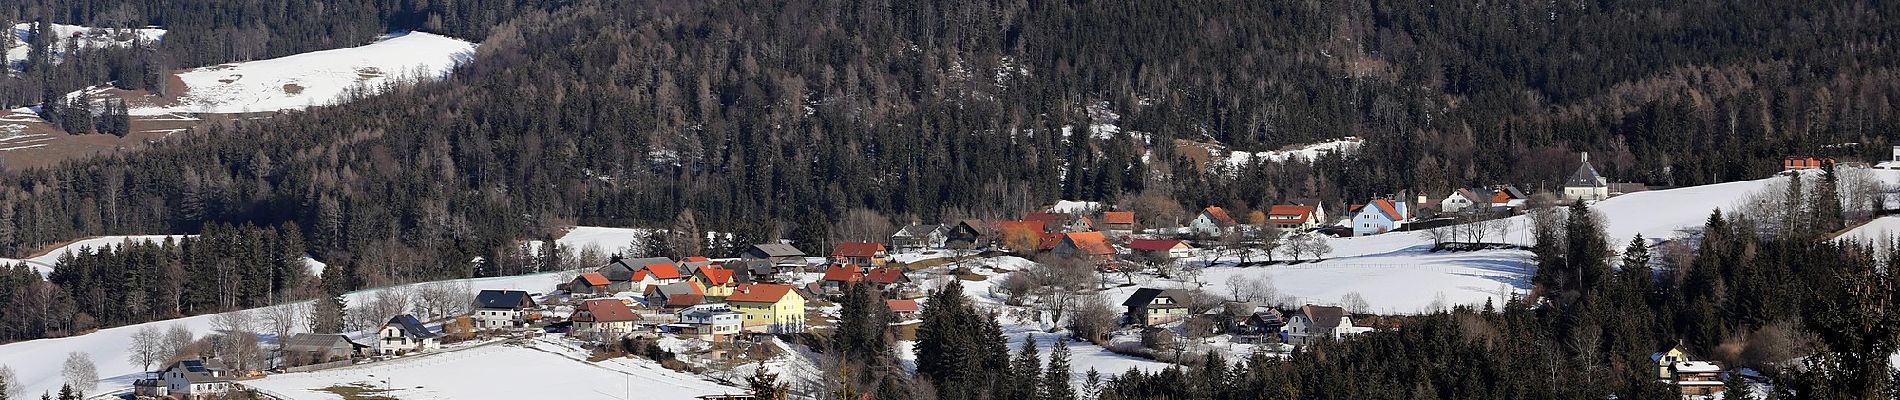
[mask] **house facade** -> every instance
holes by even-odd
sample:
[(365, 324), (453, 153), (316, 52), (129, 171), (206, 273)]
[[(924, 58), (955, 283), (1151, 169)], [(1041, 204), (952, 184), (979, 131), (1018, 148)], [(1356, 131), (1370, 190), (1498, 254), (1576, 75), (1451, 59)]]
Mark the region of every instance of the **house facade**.
[(1273, 205), (1266, 214), (1268, 223), (1279, 229), (1288, 230), (1305, 230), (1320, 227), (1324, 220), (1323, 212), (1317, 207), (1301, 205)]
[(214, 398), (239, 389), (221, 363), (216, 360), (187, 359), (174, 362), (155, 373), (155, 378), (141, 379), (134, 382), (134, 392), (140, 395), (156, 397), (169, 397), (188, 400)]
[(1204, 236), (1218, 236), (1232, 231), (1238, 224), (1223, 207), (1207, 206), (1187, 225), (1192, 233)]
[(900, 229), (890, 237), (890, 248), (899, 253), (912, 252), (921, 252), (926, 250), (944, 248), (948, 240), (947, 235), (949, 229), (943, 225), (912, 225)]
[(1458, 189), (1452, 192), (1439, 202), (1439, 211), (1443, 213), (1456, 213), (1463, 212), (1482, 211), (1489, 208), (1489, 204), (1488, 197), (1481, 195), (1471, 189)]
[(1132, 255), (1147, 259), (1161, 258), (1172, 259), (1180, 259), (1192, 257), (1192, 247), (1184, 240), (1136, 239), (1129, 242), (1128, 247)]
[(792, 286), (779, 284), (746, 284), (736, 288), (732, 296), (727, 297), (727, 303), (734, 311), (743, 315), (742, 326), (744, 331), (776, 334), (783, 333), (799, 333), (804, 331), (805, 321), (805, 300)]
[(1581, 165), (1566, 182), (1563, 188), (1564, 198), (1569, 201), (1583, 200), (1588, 201), (1600, 201), (1609, 197), (1609, 186), (1606, 179), (1600, 176), (1588, 160), (1587, 153), (1582, 153), (1581, 158)]
[(696, 270), (690, 281), (702, 289), (705, 296), (711, 298), (723, 298), (730, 295), (737, 284), (734, 270), (726, 268), (722, 265), (710, 265)]
[(954, 224), (950, 225), (945, 232), (945, 248), (965, 250), (978, 248), (986, 245), (985, 240), (989, 227), (985, 222), (978, 220), (961, 220)]
[(581, 303), (569, 317), (572, 322), (571, 331), (576, 334), (587, 335), (598, 338), (609, 339), (622, 337), (633, 332), (640, 317), (621, 299), (591, 299)]
[(1113, 246), (1108, 243), (1105, 235), (1101, 232), (1074, 232), (1064, 234), (1052, 252), (1058, 256), (1071, 258), (1092, 264), (1102, 264), (1113, 260), (1115, 253)]
[(889, 259), (887, 248), (882, 243), (862, 242), (846, 242), (836, 245), (831, 256), (831, 262), (839, 264), (848, 264), (872, 267), (882, 267)]
[(1138, 325), (1151, 326), (1175, 322), (1185, 319), (1187, 315), (1187, 306), (1179, 300), (1184, 298), (1183, 293), (1177, 290), (1171, 289), (1141, 288), (1131, 295), (1122, 305), (1127, 308), (1125, 318), (1129, 323)]
[(1292, 316), (1280, 330), (1285, 341), (1290, 344), (1299, 345), (1322, 339), (1336, 340), (1371, 331), (1371, 327), (1354, 327), (1351, 316), (1341, 307), (1333, 306), (1322, 306), (1309, 304), (1301, 307), (1300, 311)]
[(535, 302), (527, 292), (515, 290), (483, 290), (476, 295), (473, 318), (478, 329), (499, 329), (517, 327), (521, 326), (525, 321), (524, 310), (535, 306)]
[(376, 353), (383, 355), (399, 355), (414, 352), (433, 350), (439, 348), (438, 338), (439, 334), (431, 331), (412, 315), (404, 314), (391, 318), (379, 331), (379, 339), (375, 347)]
[(570, 294), (581, 295), (589, 295), (606, 294), (611, 293), (611, 286), (612, 282), (603, 275), (596, 271), (589, 271), (581, 274), (568, 283), (568, 289)]
[(1352, 220), (1352, 227), (1354, 236), (1366, 236), (1380, 234), (1397, 230), (1402, 222), (1406, 220), (1409, 212), (1405, 203), (1382, 198), (1375, 198), (1357, 210)]
[(728, 341), (732, 336), (742, 332), (744, 315), (734, 311), (729, 306), (721, 304), (709, 304), (691, 308), (684, 310), (679, 314), (680, 322), (671, 326), (675, 332), (681, 334), (712, 342), (719, 342)]
[(1102, 213), (1100, 221), (1100, 229), (1114, 240), (1125, 241), (1129, 240), (1138, 229), (1136, 223), (1135, 213), (1131, 211), (1110, 211)]

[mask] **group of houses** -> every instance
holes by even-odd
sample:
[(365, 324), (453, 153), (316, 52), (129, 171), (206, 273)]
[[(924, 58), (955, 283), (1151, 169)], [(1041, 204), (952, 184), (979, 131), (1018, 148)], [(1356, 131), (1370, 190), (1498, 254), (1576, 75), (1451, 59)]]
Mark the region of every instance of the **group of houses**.
[(1289, 318), (1271, 307), (1239, 303), (1234, 307), (1223, 305), (1198, 314), (1191, 313), (1187, 293), (1178, 289), (1141, 288), (1132, 293), (1121, 305), (1126, 308), (1123, 319), (1125, 325), (1155, 327), (1181, 322), (1191, 318), (1206, 318), (1222, 333), (1230, 333), (1246, 337), (1262, 337), (1272, 335), (1278, 342), (1299, 345), (1322, 339), (1336, 340), (1371, 331), (1370, 327), (1355, 326), (1352, 317), (1345, 308), (1337, 306), (1308, 304), (1301, 307)]
[[(810, 266), (805, 254), (794, 246), (773, 243), (750, 246), (738, 259), (716, 261), (705, 257), (685, 257), (677, 260), (661, 257), (630, 259), (613, 256), (607, 264), (578, 276), (564, 285), (571, 299), (580, 301), (568, 318), (571, 334), (600, 338), (617, 338), (650, 328), (718, 341), (743, 332), (764, 333), (795, 333), (804, 331), (807, 293), (796, 286), (796, 277)], [(876, 246), (839, 246), (838, 259), (881, 265), (887, 256), (880, 243)]]

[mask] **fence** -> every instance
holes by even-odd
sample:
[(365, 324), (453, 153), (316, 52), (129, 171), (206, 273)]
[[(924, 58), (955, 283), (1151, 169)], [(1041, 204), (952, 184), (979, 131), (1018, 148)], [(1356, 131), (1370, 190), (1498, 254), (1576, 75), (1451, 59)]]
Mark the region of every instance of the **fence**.
[(352, 365), (354, 361), (347, 359), (330, 362), (282, 368), (288, 373), (315, 371)]

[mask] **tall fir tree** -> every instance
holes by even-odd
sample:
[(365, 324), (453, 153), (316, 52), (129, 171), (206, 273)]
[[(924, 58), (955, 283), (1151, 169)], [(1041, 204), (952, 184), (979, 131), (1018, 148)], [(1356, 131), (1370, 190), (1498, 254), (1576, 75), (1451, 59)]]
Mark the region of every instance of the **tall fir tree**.
[(1071, 383), (1070, 351), (1066, 338), (1058, 338), (1055, 342), (1047, 366), (1044, 370), (1045, 375), (1041, 379), (1041, 391), (1039, 399), (1044, 400), (1076, 400), (1076, 393)]

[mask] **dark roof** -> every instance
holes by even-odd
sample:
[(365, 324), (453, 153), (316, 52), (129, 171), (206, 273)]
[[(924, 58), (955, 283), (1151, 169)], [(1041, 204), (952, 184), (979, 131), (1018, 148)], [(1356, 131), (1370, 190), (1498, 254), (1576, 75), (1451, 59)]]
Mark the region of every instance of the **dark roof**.
[(913, 225), (902, 228), (894, 236), (901, 235), (913, 237), (920, 237), (925, 236), (945, 228), (941, 225), (930, 224), (932, 225)]
[(188, 382), (195, 383), (222, 382), (231, 380), (228, 375), (221, 374), (225, 369), (222, 363), (216, 360), (187, 359), (176, 361), (164, 370), (182, 369), (182, 375)]
[(534, 306), (534, 302), (527, 292), (515, 290), (482, 290), (476, 297), (477, 308), (498, 309), (520, 309)]
[(1346, 315), (1346, 311), (1341, 307), (1335, 306), (1324, 306), (1308, 304), (1301, 307), (1301, 313), (1311, 320), (1314, 326), (1330, 328), (1337, 327)]
[(1566, 187), (1600, 187), (1606, 185), (1605, 180), (1595, 171), (1593, 167), (1586, 159), (1565, 183)]
[(1181, 296), (1181, 292), (1177, 290), (1172, 289), (1141, 288), (1135, 292), (1126, 300), (1121, 304), (1125, 307), (1132, 307), (1149, 305), (1155, 299), (1161, 297), (1167, 297), (1177, 299)]
[(350, 341), (346, 336), (338, 334), (323, 334), (301, 333), (284, 340), (282, 348), (288, 351), (325, 351), (335, 348), (340, 342), (350, 347), (358, 347), (362, 346)]
[(692, 294), (698, 294), (702, 293), (697, 286), (692, 285), (691, 283), (682, 282), (651, 287), (653, 291), (662, 296), (670, 296)]
[(767, 243), (769, 244), (757, 244), (751, 247), (753, 251), (748, 251), (748, 254), (755, 252), (768, 257), (802, 257), (806, 254), (795, 247), (785, 244)]
[(425, 326), (414, 316), (410, 314), (404, 314), (391, 318), (386, 325), (391, 324), (398, 325), (404, 336), (420, 339), (434, 337), (438, 335), (431, 331)]
[(1142, 251), (1165, 251), (1170, 250), (1184, 242), (1179, 240), (1143, 239), (1135, 239), (1129, 242), (1128, 247), (1133, 250)]

